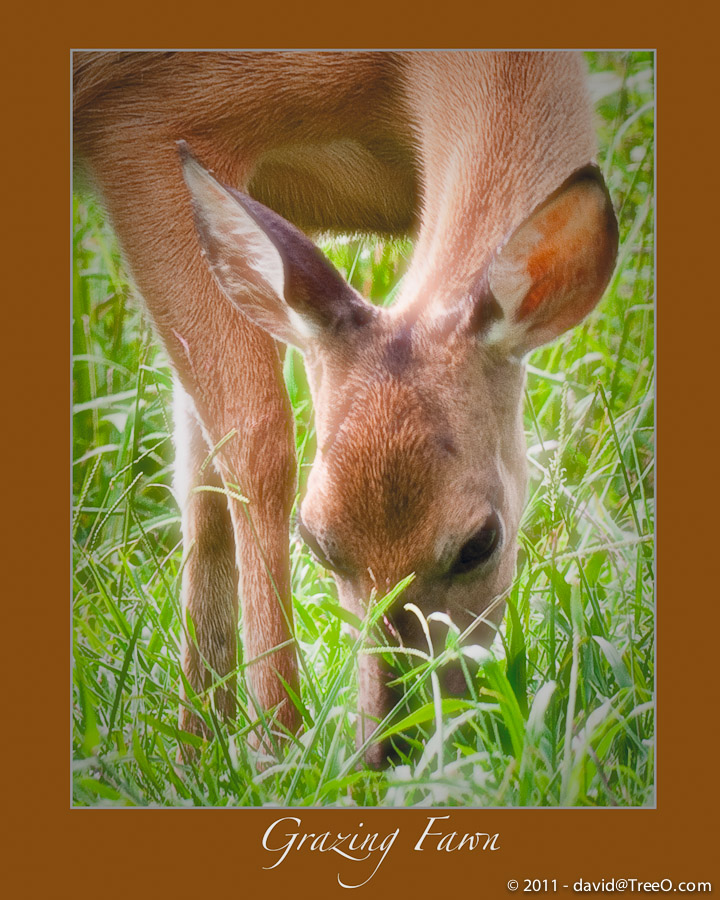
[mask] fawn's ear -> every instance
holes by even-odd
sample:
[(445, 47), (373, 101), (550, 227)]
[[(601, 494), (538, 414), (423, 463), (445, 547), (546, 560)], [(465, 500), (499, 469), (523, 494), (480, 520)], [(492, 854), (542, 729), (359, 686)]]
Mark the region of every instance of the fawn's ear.
[(178, 143), (185, 179), (191, 195), (196, 227), (205, 257), (223, 292), (234, 305), (253, 322), (278, 339), (304, 349), (314, 340), (329, 335), (335, 336), (364, 324), (375, 316), (376, 310), (353, 290), (305, 235), (276, 213), (244, 194), (221, 184), (192, 156), (185, 141)]
[(589, 165), (575, 172), (515, 230), (496, 254), (479, 284), (475, 297), (474, 325), (487, 343), (496, 345), (505, 352), (518, 356), (556, 337), (582, 320), (597, 304), (612, 275), (618, 248), (618, 225), (607, 189), (597, 166)]

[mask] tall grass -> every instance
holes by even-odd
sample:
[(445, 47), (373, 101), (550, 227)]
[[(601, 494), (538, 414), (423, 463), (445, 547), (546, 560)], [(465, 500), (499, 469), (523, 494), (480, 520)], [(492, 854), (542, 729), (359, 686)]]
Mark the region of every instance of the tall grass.
[[(654, 802), (654, 599), (653, 62), (651, 53), (588, 54), (601, 143), (601, 162), (619, 215), (621, 238), (619, 265), (603, 302), (584, 324), (531, 356), (525, 418), (531, 475), (529, 497), (521, 528), (518, 567), (501, 633), (481, 665), (469, 700), (439, 701), (432, 688), (437, 659), (415, 657), (400, 676), (419, 699), (410, 717), (400, 711), (384, 725), (388, 734), (410, 733), (410, 748), (396, 766), (380, 774), (363, 767), (354, 743), (357, 647), (341, 628), (348, 615), (339, 608), (332, 580), (296, 537), (292, 539), (293, 602), (302, 670), (303, 731), (271, 766), (262, 766), (245, 739), (251, 723), (241, 714), (235, 724), (218, 724), (207, 696), (193, 701), (216, 735), (210, 742), (178, 733), (181, 552), (177, 503), (172, 491), (171, 378), (165, 356), (131, 292), (111, 233), (93, 200), (74, 200), (74, 422), (73, 785), (76, 805), (238, 806), (263, 804), (404, 806), (441, 804), (471, 806), (644, 805)], [(339, 239), (323, 245), (332, 261), (364, 295), (385, 303), (398, 284), (411, 250), (408, 242), (380, 243), (367, 239)], [(315, 452), (312, 414), (300, 356), (289, 351), (284, 371), (296, 418), (301, 483)], [(174, 764), (178, 741), (195, 745), (196, 761)], [(240, 709), (248, 709), (241, 663), (238, 692)], [(455, 636), (436, 655), (457, 653)]]

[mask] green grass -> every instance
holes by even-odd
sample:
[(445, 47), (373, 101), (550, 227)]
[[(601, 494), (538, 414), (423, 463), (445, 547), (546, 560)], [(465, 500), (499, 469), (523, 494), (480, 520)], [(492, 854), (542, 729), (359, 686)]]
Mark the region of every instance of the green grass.
[[(293, 598), (302, 671), (303, 731), (275, 764), (263, 769), (247, 744), (248, 720), (241, 714), (235, 724), (217, 724), (208, 697), (195, 698), (198, 711), (217, 731), (210, 743), (187, 735), (200, 751), (195, 764), (174, 765), (178, 739), (181, 546), (177, 505), (172, 491), (171, 378), (166, 359), (130, 289), (110, 231), (93, 201), (74, 201), (74, 597), (73, 786), (76, 805), (237, 806), (271, 804), (293, 805), (634, 806), (654, 803), (654, 599), (653, 62), (651, 54), (589, 53), (593, 83), (604, 94), (597, 102), (602, 163), (620, 219), (620, 264), (603, 302), (584, 324), (530, 358), (525, 417), (531, 479), (521, 531), (518, 568), (500, 635), (476, 679), (471, 700), (437, 702), (433, 690), (434, 660), (415, 658), (405, 684), (420, 698), (413, 722), (390, 719), (389, 732), (416, 726), (408, 757), (381, 774), (360, 765), (354, 742), (356, 648), (342, 631), (343, 619), (330, 574), (319, 568), (298, 538), (292, 537)], [(367, 297), (386, 303), (406, 266), (411, 244), (352, 239), (324, 245), (331, 259)], [(285, 377), (296, 414), (301, 483), (312, 460), (315, 435), (301, 358), (293, 351), (286, 356)], [(241, 710), (247, 708), (241, 664), (238, 692)]]

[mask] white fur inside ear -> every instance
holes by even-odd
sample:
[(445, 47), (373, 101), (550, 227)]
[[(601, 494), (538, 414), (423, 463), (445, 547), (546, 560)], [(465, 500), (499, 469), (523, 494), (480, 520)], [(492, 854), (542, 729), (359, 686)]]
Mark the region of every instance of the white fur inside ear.
[[(191, 193), (195, 209), (205, 227), (214, 237), (218, 244), (241, 249), (244, 263), (266, 282), (277, 297), (284, 299), (284, 268), (282, 258), (271, 240), (244, 207), (193, 158), (189, 156), (183, 163), (184, 176)], [(230, 267), (221, 270), (225, 280), (229, 281)]]
[(513, 239), (510, 245), (499, 252), (491, 264), (488, 275), (490, 288), (494, 297), (500, 305), (506, 319), (512, 320), (520, 308), (532, 285), (532, 281), (525, 262), (529, 255), (532, 245), (531, 240), (527, 240), (531, 235), (523, 235), (524, 240)]
[(493, 322), (489, 329), (483, 335), (483, 341), (488, 344), (492, 345), (502, 343), (508, 334), (507, 320), (504, 319), (500, 321)]
[(261, 278), (267, 282), (276, 296), (284, 299), (284, 269), (282, 259), (278, 251), (272, 242), (252, 218), (234, 198), (229, 197), (235, 204), (235, 210), (229, 213), (233, 226), (231, 234), (239, 239), (247, 265), (255, 271)]
[(483, 343), (489, 346), (499, 346), (505, 348), (506, 358), (511, 362), (520, 362), (523, 356), (515, 354), (512, 348), (520, 344), (524, 330), (524, 326), (503, 315), (502, 319), (493, 322), (482, 336)]
[(303, 339), (310, 339), (319, 337), (320, 333), (320, 329), (313, 324), (311, 320), (300, 315), (288, 305), (287, 310), (288, 319), (292, 328)]

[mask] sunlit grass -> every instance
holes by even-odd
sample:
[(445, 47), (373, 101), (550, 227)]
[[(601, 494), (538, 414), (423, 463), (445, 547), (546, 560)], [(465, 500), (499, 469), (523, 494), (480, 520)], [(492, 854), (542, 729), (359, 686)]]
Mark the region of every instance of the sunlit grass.
[[(263, 765), (246, 740), (250, 724), (241, 713), (235, 725), (218, 724), (209, 697), (194, 698), (199, 713), (217, 733), (213, 742), (178, 733), (181, 547), (177, 504), (172, 491), (171, 378), (166, 359), (130, 291), (112, 236), (94, 202), (76, 200), (74, 244), (74, 618), (74, 797), (78, 805), (506, 805), (638, 805), (654, 803), (654, 542), (653, 119), (651, 54), (590, 54), (604, 170), (619, 215), (621, 235), (620, 265), (604, 301), (585, 323), (530, 358), (525, 415), (531, 482), (521, 530), (518, 568), (501, 634), (479, 670), (471, 699), (439, 702), (431, 680), (439, 655), (459, 652), (454, 637), (431, 657), (399, 659), (398, 676), (416, 696), (412, 714), (400, 710), (383, 725), (387, 734), (410, 734), (410, 752), (393, 768), (380, 774), (364, 768), (355, 745), (356, 663), (359, 647), (342, 631), (349, 615), (339, 608), (330, 574), (319, 568), (298, 538), (292, 540), (292, 585), (298, 644), (303, 660), (300, 705), (305, 726), (273, 765)], [(358, 289), (378, 303), (391, 298), (411, 251), (410, 243), (344, 239), (325, 244), (329, 256)], [(294, 350), (286, 356), (285, 376), (296, 417), (301, 483), (314, 453), (312, 418), (301, 359)], [(196, 763), (174, 764), (178, 740), (195, 745)], [(247, 710), (242, 663), (237, 694), (241, 710)]]

